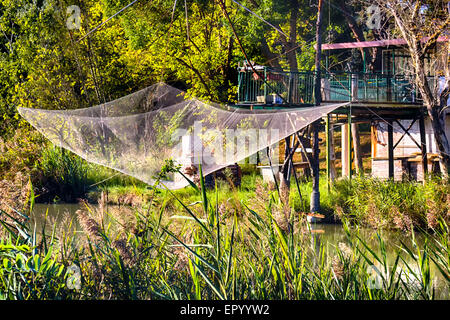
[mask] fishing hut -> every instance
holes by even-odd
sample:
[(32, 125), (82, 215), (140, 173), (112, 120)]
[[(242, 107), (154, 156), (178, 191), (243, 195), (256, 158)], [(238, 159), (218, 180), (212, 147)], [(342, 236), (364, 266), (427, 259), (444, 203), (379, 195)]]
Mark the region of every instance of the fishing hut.
[[(351, 130), (358, 130), (358, 125), (364, 123), (370, 125), (371, 133), (370, 171), (372, 176), (380, 178), (399, 180), (406, 178), (422, 180), (427, 172), (439, 170), (439, 160), (432, 127), (412, 74), (410, 59), (405, 47), (405, 41), (400, 39), (389, 40), (328, 44), (322, 45), (322, 50), (330, 52), (346, 50), (360, 50), (366, 48), (376, 48), (381, 51), (381, 63), (369, 72), (364, 54), (361, 71), (337, 70), (329, 70), (327, 59), (325, 70), (321, 72), (321, 87), (322, 103), (351, 102), (347, 106), (336, 109), (321, 121), (325, 125), (326, 139), (326, 164), (329, 181), (335, 179), (335, 129), (341, 126), (341, 154), (342, 176), (351, 177), (356, 171), (361, 155), (359, 141), (354, 141), (355, 134)], [(278, 70), (265, 66), (256, 66), (252, 68), (244, 63), (238, 69), (238, 102), (235, 107), (254, 109), (279, 109), (309, 107), (314, 106), (314, 94), (315, 72), (291, 72)], [(437, 71), (428, 74), (428, 80), (436, 86), (444, 80)], [(446, 134), (450, 139), (450, 112), (446, 112)], [(306, 152), (308, 148), (298, 148), (296, 152)], [(448, 38), (440, 38), (437, 42), (447, 42)], [(431, 55), (426, 60), (431, 61)]]

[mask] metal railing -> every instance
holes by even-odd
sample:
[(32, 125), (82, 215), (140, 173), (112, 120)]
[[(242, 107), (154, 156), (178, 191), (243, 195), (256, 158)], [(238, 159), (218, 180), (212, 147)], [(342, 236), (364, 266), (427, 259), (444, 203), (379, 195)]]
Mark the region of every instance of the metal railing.
[[(400, 75), (386, 75), (374, 73), (324, 72), (322, 76), (322, 101), (339, 101), (384, 102), (415, 103), (419, 100), (412, 76)], [(297, 105), (314, 103), (314, 90), (315, 72), (288, 72), (276, 70), (268, 67), (258, 67), (256, 75), (250, 68), (240, 68), (238, 76), (238, 104), (254, 104), (269, 105), (286, 104)]]
[(258, 74), (255, 74), (252, 70), (241, 68), (238, 75), (238, 102), (246, 104), (309, 104), (313, 103), (314, 81), (314, 73), (308, 72), (288, 72), (280, 71), (267, 67), (257, 69)]
[(414, 83), (414, 79), (410, 76), (400, 75), (385, 75), (381, 74), (340, 72), (324, 73), (322, 84), (323, 100), (330, 101), (351, 101), (378, 102), (417, 103), (418, 100)]

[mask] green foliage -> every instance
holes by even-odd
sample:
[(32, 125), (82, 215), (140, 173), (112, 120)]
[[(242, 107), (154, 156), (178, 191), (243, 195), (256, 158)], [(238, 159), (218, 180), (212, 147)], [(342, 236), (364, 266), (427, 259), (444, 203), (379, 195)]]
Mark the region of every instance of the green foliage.
[(375, 228), (397, 228), (403, 230), (419, 227), (426, 228), (434, 228), (438, 226), (439, 219), (448, 219), (448, 195), (450, 191), (450, 184), (438, 178), (428, 179), (425, 185), (412, 181), (399, 182), (378, 180), (371, 178), (358, 177), (351, 180), (340, 180), (334, 184), (331, 199), (332, 205), (337, 208), (338, 214), (358, 223)]
[[(30, 217), (16, 211), (15, 216), (13, 216), (0, 209), (0, 223), (2, 229), (0, 233), (0, 299), (15, 300), (33, 300), (60, 299), (65, 297), (64, 291), (66, 286), (66, 276), (64, 264), (58, 261), (57, 257), (58, 253), (51, 240), (46, 239), (45, 233), (38, 237), (35, 228), (32, 233), (29, 227)], [(35, 200), (31, 198), (31, 204)]]
[[(51, 199), (56, 196), (63, 197), (61, 200), (68, 202), (72, 202), (75, 200), (84, 196), (90, 184), (95, 183), (88, 178), (88, 173), (91, 169), (91, 165), (79, 157), (59, 147), (51, 147), (44, 150), (41, 160), (38, 165), (38, 169), (42, 174), (42, 179), (41, 183), (48, 191), (47, 193), (43, 193), (41, 196), (47, 199)], [(40, 199), (41, 201), (45, 201), (44, 199)]]
[(9, 180), (13, 180), (16, 174), (20, 172), (22, 175), (33, 174), (33, 169), (35, 165), (39, 160), (41, 156), (41, 146), (45, 144), (43, 136), (35, 131), (31, 131), (24, 128), (16, 131), (10, 140), (3, 141), (0, 137), (0, 180), (6, 179)]
[[(187, 18), (183, 2), (177, 2), (172, 22), (173, 1), (165, 0), (136, 3), (90, 36), (81, 41), (77, 41), (105, 19), (129, 3), (125, 1), (59, 1), (1, 0), (0, 5), (0, 29), (3, 35), (0, 39), (0, 116), (0, 136), (9, 135), (21, 123), (16, 111), (16, 107), (37, 107), (47, 109), (70, 109), (90, 106), (115, 99), (162, 79), (178, 86), (199, 98), (224, 102), (233, 102), (236, 95), (236, 65), (244, 58), (229, 25), (215, 1), (187, 0)], [(266, 64), (261, 45), (265, 40), (282, 67), (287, 67), (285, 52), (287, 48), (278, 32), (235, 4), (230, 3), (227, 8), (240, 37), (252, 60)], [(296, 40), (301, 49), (295, 50), (301, 70), (310, 70), (313, 65), (313, 49), (311, 40), (314, 36), (313, 24), (315, 11), (307, 1), (300, 1)], [(287, 33), (292, 9), (289, 3), (277, 0), (262, 1), (254, 8), (254, 2), (242, 1), (245, 5)], [(65, 9), (71, 5), (78, 5), (81, 10), (81, 29), (72, 30), (67, 29), (66, 22), (69, 17)]]

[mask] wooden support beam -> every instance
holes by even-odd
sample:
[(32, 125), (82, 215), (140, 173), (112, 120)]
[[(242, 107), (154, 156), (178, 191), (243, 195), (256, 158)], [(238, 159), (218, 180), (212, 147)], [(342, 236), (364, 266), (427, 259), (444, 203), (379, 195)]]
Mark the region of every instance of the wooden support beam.
[(418, 144), (414, 138), (410, 135), (409, 131), (412, 127), (414, 123), (415, 123), (417, 119), (415, 119), (417, 118), (413, 119), (408, 128), (406, 130), (399, 120), (397, 119), (394, 120), (397, 122), (397, 123), (404, 131), (403, 135), (401, 136), (399, 140), (395, 143), (394, 148), (395, 149), (402, 140), (407, 133), (408, 135), (419, 148), (421, 149), (420, 145)]
[(395, 144), (394, 149), (399, 143), (405, 134), (407, 134), (409, 136), (419, 149), (422, 149), (421, 146), (409, 132), (409, 131), (412, 126), (412, 125), (415, 121), (415, 120), (412, 122), (408, 129), (404, 129), (406, 128), (401, 124), (401, 122), (396, 119), (395, 121), (402, 129), (405, 132), (397, 143)]
[[(291, 168), (292, 170), (291, 163), (289, 160), (285, 166), (283, 166), (283, 176), (286, 181), (288, 187), (290, 186)], [(291, 142), (291, 138), (290, 136), (285, 138), (285, 160), (289, 158), (291, 150), (291, 145), (290, 147)]]
[[(341, 127), (341, 154), (342, 172), (342, 176), (345, 177), (349, 177), (349, 166), (351, 163), (351, 159), (349, 155), (350, 152), (351, 154), (351, 148), (348, 142), (349, 136), (349, 127), (348, 123), (344, 123)], [(350, 163), (349, 161), (350, 158)]]
[(388, 170), (389, 174), (388, 175), (390, 179), (394, 179), (394, 152), (393, 133), (393, 122), (392, 120), (388, 120), (388, 166)]

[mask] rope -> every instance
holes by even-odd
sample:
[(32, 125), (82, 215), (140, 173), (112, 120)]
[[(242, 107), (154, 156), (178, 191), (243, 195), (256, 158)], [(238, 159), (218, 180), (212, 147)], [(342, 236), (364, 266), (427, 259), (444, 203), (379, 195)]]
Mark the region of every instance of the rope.
[(134, 0), (134, 1), (130, 3), (118, 11), (113, 15), (103, 22), (101, 23), (93, 29), (88, 32), (88, 33), (78, 40), (76, 41), (77, 43), (81, 41), (87, 37), (92, 33), (96, 31), (113, 18), (125, 10), (130, 7), (139, 0)]
[(171, 22), (167, 33), (165, 50), (164, 57), (164, 61), (160, 76), (160, 81), (162, 81), (163, 76), (166, 70), (167, 55), (169, 43), (169, 39), (171, 32), (172, 27), (174, 19), (175, 12), (177, 3), (177, 0), (174, 0), (174, 3), (171, 16)]
[(287, 38), (289, 37), (283, 32), (283, 31), (276, 27), (272, 24), (254, 12), (248, 8), (241, 4), (235, 0), (232, 0), (232, 1), (240, 6), (253, 15), (265, 23), (270, 26), (277, 31), (283, 35)]
[(121, 174), (120, 172), (117, 173), (101, 181), (88, 186), (88, 188), (92, 187), (107, 181)]
[(259, 74), (254, 68), (254, 67), (247, 55), (239, 38), (232, 22), (230, 17), (229, 16), (224, 3), (223, 0), (219, 0), (219, 5), (220, 5), (225, 17), (226, 17), (230, 25), (238, 43), (241, 50), (247, 62), (251, 68), (252, 70), (258, 77), (260, 79), (273, 91), (274, 91), (277, 96), (284, 102), (287, 103), (287, 102), (281, 95), (277, 93), (267, 81), (262, 77)]
[(184, 0), (185, 12), (186, 24), (187, 40), (190, 41), (190, 32), (188, 16), (188, 10), (186, 0)]

